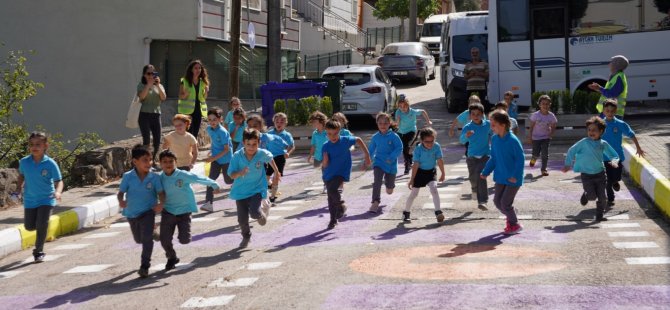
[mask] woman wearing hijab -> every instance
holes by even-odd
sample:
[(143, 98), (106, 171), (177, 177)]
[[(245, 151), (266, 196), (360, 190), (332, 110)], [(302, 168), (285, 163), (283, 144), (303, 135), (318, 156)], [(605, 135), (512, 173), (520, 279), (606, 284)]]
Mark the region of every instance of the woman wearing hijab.
[(616, 99), (618, 107), (616, 114), (617, 118), (623, 119), (625, 110), (628, 87), (627, 80), (624, 71), (627, 67), (629, 63), (628, 59), (622, 55), (612, 56), (609, 66), (611, 74), (609, 79), (605, 86), (601, 87), (598, 83), (593, 83), (589, 85), (589, 89), (602, 93), (596, 106), (597, 112), (602, 113), (603, 109), (603, 102), (607, 99)]

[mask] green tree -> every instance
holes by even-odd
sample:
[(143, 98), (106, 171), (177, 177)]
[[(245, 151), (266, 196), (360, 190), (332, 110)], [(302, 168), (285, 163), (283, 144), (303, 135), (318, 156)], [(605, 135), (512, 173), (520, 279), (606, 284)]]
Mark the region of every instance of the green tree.
[[(409, 0), (378, 0), (375, 5), (376, 10), (373, 11), (373, 15), (378, 18), (384, 20), (395, 17), (403, 20), (409, 18)], [(421, 19), (425, 19), (436, 12), (438, 8), (438, 0), (417, 0), (417, 16)]]
[[(0, 168), (16, 166), (17, 161), (22, 157), (27, 155), (28, 128), (24, 125), (15, 121), (15, 114), (23, 115), (23, 103), (37, 94), (37, 90), (45, 86), (41, 83), (31, 80), (26, 67), (27, 60), (25, 51), (9, 51), (7, 56), (0, 66), (0, 73), (2, 77), (2, 83), (0, 83)], [(75, 163), (75, 157), (80, 154), (103, 145), (104, 141), (95, 133), (83, 133), (74, 141), (63, 141), (61, 133), (50, 134), (48, 154), (59, 164), (66, 187), (74, 183), (70, 176), (70, 171)], [(37, 130), (44, 131), (41, 126), (37, 126)]]
[(454, 4), (457, 12), (477, 11), (480, 10), (480, 5), (479, 1), (475, 0), (454, 0)]

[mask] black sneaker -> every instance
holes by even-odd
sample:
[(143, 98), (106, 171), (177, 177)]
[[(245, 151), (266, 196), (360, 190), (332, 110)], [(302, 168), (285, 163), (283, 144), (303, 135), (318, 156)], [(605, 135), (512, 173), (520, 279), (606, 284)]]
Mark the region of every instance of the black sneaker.
[(588, 199), (586, 193), (584, 192), (581, 197), (580, 199), (580, 203), (582, 206), (586, 206), (588, 202)]
[(239, 245), (239, 248), (246, 248), (250, 242), (251, 234), (247, 234), (249, 235), (243, 235), (243, 238)]
[(275, 203), (276, 199), (276, 197), (272, 196), (270, 196), (269, 199), (271, 203)]
[(403, 220), (404, 222), (408, 222), (412, 221), (410, 219), (410, 212), (404, 211), (403, 212)]
[(620, 191), (620, 186), (619, 182), (614, 182), (612, 185), (612, 189), (617, 192)]
[(340, 207), (339, 211), (338, 209), (337, 219), (339, 219), (343, 217), (346, 213), (347, 208), (345, 204), (341, 204)]
[(41, 252), (40, 253), (34, 254), (34, 262), (36, 263), (40, 263), (44, 262), (45, 258), (45, 253)]
[(596, 222), (607, 221), (608, 219), (602, 215), (597, 215), (595, 219)]
[(175, 269), (177, 264), (180, 262), (179, 258), (169, 258), (165, 266), (165, 270), (167, 271), (170, 270)]
[(140, 278), (147, 278), (149, 275), (149, 268), (147, 267), (142, 267), (138, 270), (138, 274)]
[(436, 218), (438, 223), (440, 223), (444, 221), (445, 217), (442, 211), (440, 210), (436, 211), (435, 212)]
[(608, 201), (607, 204), (608, 207), (611, 207), (615, 205), (615, 202), (613, 201)]
[(334, 229), (337, 225), (339, 223), (335, 220), (331, 221), (330, 221), (327, 227), (327, 229), (332, 230), (330, 229)]
[(410, 170), (410, 168), (406, 166), (404, 170), (404, 175), (405, 175), (409, 174)]

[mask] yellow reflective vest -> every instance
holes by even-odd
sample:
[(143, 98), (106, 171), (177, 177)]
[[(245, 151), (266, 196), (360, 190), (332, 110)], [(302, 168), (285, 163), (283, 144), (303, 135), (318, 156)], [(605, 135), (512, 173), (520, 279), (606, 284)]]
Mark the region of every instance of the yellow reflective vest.
[[(195, 92), (195, 87), (183, 77), (180, 80), (180, 82), (186, 89), (189, 93), (188, 97), (185, 99), (178, 99), (178, 113), (183, 114), (193, 114), (196, 102)], [(199, 82), (200, 84), (198, 98), (200, 102), (201, 115), (206, 116), (207, 114), (207, 108), (205, 90), (205, 84), (201, 78)]]
[[(604, 88), (607, 89), (611, 89), (615, 85), (618, 78), (620, 78), (623, 84), (623, 89), (617, 98), (617, 110), (616, 114), (620, 116), (624, 116), (628, 88), (627, 81), (626, 77), (623, 71), (619, 71), (610, 78), (610, 79), (606, 84)], [(603, 108), (603, 103), (607, 99), (605, 96), (601, 95), (596, 106), (597, 111), (602, 114)]]

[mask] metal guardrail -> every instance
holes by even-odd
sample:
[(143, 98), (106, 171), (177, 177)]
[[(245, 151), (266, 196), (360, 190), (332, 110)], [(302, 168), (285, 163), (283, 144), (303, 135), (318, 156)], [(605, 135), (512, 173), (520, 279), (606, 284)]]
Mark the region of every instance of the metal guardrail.
[(398, 26), (394, 27), (366, 28), (366, 41), (365, 45), (368, 51), (375, 50), (376, 45), (381, 44), (382, 49), (389, 43), (399, 42), (403, 41), (402, 38), (402, 26)]
[(366, 49), (366, 32), (348, 19), (333, 12), (321, 3), (316, 3), (310, 0), (293, 0), (293, 8), (300, 17), (318, 27), (324, 31), (324, 35), (328, 35), (343, 42), (344, 46), (364, 53)]
[(308, 78), (316, 78), (321, 76), (321, 74), (327, 67), (339, 65), (348, 65), (352, 63), (352, 50), (344, 50), (342, 51), (338, 51), (322, 54), (311, 56), (305, 55), (303, 61), (303, 66), (300, 74)]

